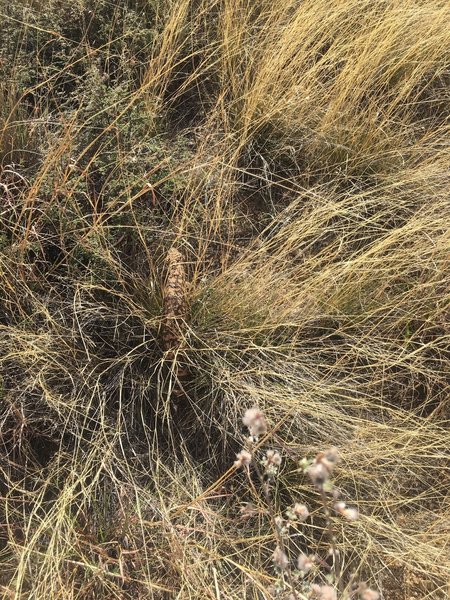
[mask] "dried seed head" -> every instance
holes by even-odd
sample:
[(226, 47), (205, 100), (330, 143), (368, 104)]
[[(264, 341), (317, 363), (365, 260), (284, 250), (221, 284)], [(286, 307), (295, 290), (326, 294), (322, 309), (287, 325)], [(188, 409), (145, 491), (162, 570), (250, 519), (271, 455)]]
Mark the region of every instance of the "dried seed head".
[(337, 600), (337, 595), (336, 590), (332, 587), (328, 585), (323, 585), (313, 584), (311, 587), (311, 591), (315, 597), (319, 600)]
[(347, 508), (343, 510), (341, 514), (347, 519), (350, 521), (358, 520), (359, 516), (359, 512), (357, 508)]
[(250, 518), (258, 514), (258, 510), (254, 504), (250, 502), (249, 502), (240, 508), (240, 510), (241, 518), (245, 520)]
[(252, 459), (252, 455), (247, 451), (245, 450), (240, 451), (236, 456), (237, 460), (233, 463), (236, 468), (239, 468), (245, 465), (246, 466), (250, 465)]
[(286, 570), (289, 564), (289, 561), (287, 556), (285, 552), (278, 546), (277, 546), (272, 556), (272, 559), (275, 565), (282, 571)]
[(276, 451), (272, 450), (268, 450), (266, 454), (266, 463), (269, 465), (273, 465), (277, 467), (281, 466), (282, 459), (280, 454)]
[(297, 567), (300, 572), (304, 574), (306, 574), (311, 570), (313, 566), (313, 562), (311, 558), (304, 554), (300, 554), (297, 560)]
[(279, 467), (282, 461), (281, 455), (277, 452), (273, 450), (268, 450), (266, 456), (262, 462), (265, 468), (265, 473), (269, 479), (275, 478), (278, 472)]
[(279, 594), (275, 585), (271, 585), (266, 590), (269, 597), (270, 598), (275, 597)]
[(335, 502), (334, 507), (335, 511), (351, 521), (359, 519), (359, 513), (358, 509), (349, 507), (347, 509), (345, 501), (338, 501), (340, 502)]
[(338, 451), (336, 447), (333, 447), (323, 452), (322, 461), (329, 469), (330, 473), (334, 467), (339, 461), (339, 456)]
[(307, 469), (307, 473), (314, 485), (319, 487), (323, 485), (328, 481), (329, 477), (329, 472), (327, 468), (320, 462), (313, 462)]
[(282, 517), (280, 516), (276, 516), (274, 519), (275, 524), (278, 529), (281, 530), (284, 526), (284, 521)]
[(307, 519), (309, 515), (309, 511), (306, 505), (300, 503), (296, 503), (293, 508), (292, 511), (296, 518), (297, 519), (301, 522), (303, 522)]
[(379, 600), (380, 596), (379, 593), (369, 588), (368, 588), (364, 590), (360, 596), (361, 600)]
[(370, 589), (365, 582), (361, 582), (359, 585), (358, 589), (359, 597), (360, 600), (379, 600), (380, 596), (379, 593), (374, 590)]
[(242, 420), (244, 425), (248, 427), (250, 434), (255, 437), (263, 435), (267, 432), (267, 423), (264, 415), (260, 409), (256, 407), (251, 408), (246, 411)]

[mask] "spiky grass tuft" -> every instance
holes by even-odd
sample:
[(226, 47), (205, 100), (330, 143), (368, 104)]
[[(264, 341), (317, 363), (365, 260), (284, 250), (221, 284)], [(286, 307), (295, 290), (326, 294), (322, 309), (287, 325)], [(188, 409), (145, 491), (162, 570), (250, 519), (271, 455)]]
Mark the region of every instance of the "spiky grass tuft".
[[(29, 599), (148, 598), (268, 598), (276, 576), (271, 559), (277, 542), (263, 509), (249, 491), (247, 479), (232, 466), (241, 445), (241, 417), (247, 407), (263, 409), (274, 450), (284, 456), (274, 498), (280, 507), (318, 498), (299, 465), (299, 459), (336, 445), (342, 458), (335, 484), (360, 507), (360, 519), (343, 527), (334, 523), (344, 579), (353, 573), (389, 598), (444, 598), (449, 577), (448, 540), (449, 243), (448, 148), (448, 3), (443, 0), (371, 1), (215, 1), (37, 2), (0, 2), (5, 31), (1, 42), (0, 125), (0, 359), (1, 363), (0, 584), (5, 598)], [(183, 255), (186, 307), (179, 324), (183, 338), (169, 364), (164, 355), (166, 255), (173, 246)], [(306, 550), (323, 547), (324, 522), (315, 512), (302, 540)], [(181, 368), (187, 371), (183, 401), (175, 410), (172, 391)], [(255, 504), (247, 516), (240, 509)]]

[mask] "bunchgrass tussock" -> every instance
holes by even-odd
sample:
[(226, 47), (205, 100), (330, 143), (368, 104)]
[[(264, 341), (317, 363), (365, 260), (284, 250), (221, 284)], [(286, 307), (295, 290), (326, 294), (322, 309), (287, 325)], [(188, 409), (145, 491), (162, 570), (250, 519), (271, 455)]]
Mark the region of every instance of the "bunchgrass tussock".
[(449, 4), (447, 0), (277, 0), (121, 0), (0, 0), (0, 596), (17, 600), (171, 599), (398, 600), (447, 598), (450, 577), (448, 488), (450, 212), (449, 177)]

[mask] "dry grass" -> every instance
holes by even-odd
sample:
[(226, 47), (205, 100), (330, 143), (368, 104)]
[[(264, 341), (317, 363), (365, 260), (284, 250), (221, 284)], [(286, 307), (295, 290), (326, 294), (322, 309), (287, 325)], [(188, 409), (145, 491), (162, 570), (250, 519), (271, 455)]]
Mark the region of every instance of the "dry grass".
[[(450, 35), (448, 2), (441, 0), (370, 1), (174, 0), (111, 2), (29, 2), (0, 2), (5, 31), (1, 44), (0, 179), (0, 359), (1, 363), (0, 582), (3, 597), (23, 600), (118, 598), (263, 599), (276, 576), (271, 560), (275, 541), (261, 498), (231, 466), (242, 443), (241, 416), (253, 404), (263, 407), (273, 432), (269, 444), (284, 454), (275, 503), (280, 511), (294, 501), (308, 501), (313, 513), (294, 545), (326, 554), (319, 499), (299, 468), (298, 459), (334, 444), (343, 456), (337, 483), (358, 506), (362, 517), (353, 524), (335, 520), (345, 568), (391, 599), (444, 598), (450, 576), (448, 475), (450, 210), (448, 133)], [(185, 256), (190, 309), (179, 350), (167, 358), (162, 344), (164, 257), (173, 245)], [(172, 393), (179, 364), (190, 373), (184, 401), (174, 412)], [(257, 517), (241, 520), (239, 508), (249, 500), (260, 508)]]

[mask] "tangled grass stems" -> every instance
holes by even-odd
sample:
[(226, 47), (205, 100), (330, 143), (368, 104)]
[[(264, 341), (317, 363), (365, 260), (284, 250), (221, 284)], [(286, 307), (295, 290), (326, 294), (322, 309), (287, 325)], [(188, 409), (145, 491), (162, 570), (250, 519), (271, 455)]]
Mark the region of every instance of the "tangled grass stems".
[[(20, 600), (112, 598), (263, 598), (275, 580), (272, 559), (279, 532), (258, 496), (261, 478), (243, 478), (230, 466), (242, 440), (236, 427), (246, 406), (259, 406), (270, 425), (270, 440), (283, 458), (270, 501), (300, 514), (299, 495), (311, 513), (292, 541), (311, 580), (317, 570), (306, 549), (317, 548), (322, 576), (309, 591), (324, 599), (337, 592), (320, 489), (311, 486), (298, 460), (335, 446), (342, 457), (333, 484), (360, 509), (359, 519), (342, 524), (343, 500), (327, 498), (335, 537), (334, 568), (368, 582), (352, 591), (365, 600), (375, 588), (394, 600), (446, 598), (450, 569), (447, 550), (448, 530), (449, 191), (448, 112), (448, 1), (407, 0), (400, 4), (382, 0), (256, 1), (145, 2), (0, 0), (2, 35), (0, 41), (0, 550), (2, 595)], [(163, 357), (165, 256), (172, 246), (179, 248), (186, 271), (182, 339), (172, 366)], [(182, 368), (187, 372), (184, 401), (175, 412), (170, 392)], [(242, 515), (238, 505), (251, 501), (256, 505)]]

